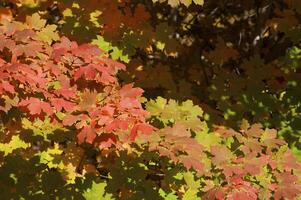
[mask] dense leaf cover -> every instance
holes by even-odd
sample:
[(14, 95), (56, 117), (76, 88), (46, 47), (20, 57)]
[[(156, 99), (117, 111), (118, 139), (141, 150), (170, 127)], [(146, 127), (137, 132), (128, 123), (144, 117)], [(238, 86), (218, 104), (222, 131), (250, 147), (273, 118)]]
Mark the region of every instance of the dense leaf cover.
[(266, 127), (279, 129), (290, 145), (300, 146), (298, 139), (301, 131), (300, 102), (300, 96), (297, 89), (300, 82), (299, 73), (300, 51), (299, 47), (300, 37), (300, 0), (273, 1), (269, 0), (258, 1), (250, 0), (207, 1), (193, 0), (155, 0), (151, 1), (137, 0), (100, 0), (77, 1), (13, 0), (5, 0), (1, 11), (3, 18), (13, 16), (18, 20), (25, 21), (27, 16), (39, 11), (47, 19), (48, 23), (57, 25), (61, 33), (79, 42), (92, 42), (100, 46), (113, 58), (126, 62), (130, 62), (127, 70), (119, 75), (122, 80), (129, 83), (134, 81), (136, 85), (141, 87), (146, 91), (145, 96), (152, 98), (159, 96), (181, 100), (192, 99), (195, 103), (203, 105), (204, 110), (210, 115), (210, 124), (218, 123), (238, 129), (239, 125), (244, 118), (253, 123), (261, 123)]
[(98, 0), (76, 1), (16, 0), (0, 0), (0, 199), (182, 199), (186, 200), (205, 199), (255, 199), (301, 199), (301, 152), (300, 147), (301, 119), (300, 115), (301, 97), (299, 90), (300, 80), (300, 25), (301, 4), (299, 0), (272, 1), (202, 0)]

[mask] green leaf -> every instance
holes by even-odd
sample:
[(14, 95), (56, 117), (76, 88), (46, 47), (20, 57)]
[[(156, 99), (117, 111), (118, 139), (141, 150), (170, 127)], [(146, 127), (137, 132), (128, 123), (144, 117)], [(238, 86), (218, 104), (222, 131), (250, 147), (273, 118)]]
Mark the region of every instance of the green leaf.
[(218, 134), (214, 133), (208, 133), (198, 132), (195, 137), (198, 142), (205, 147), (205, 149), (209, 151), (211, 146), (214, 145), (219, 144), (221, 142), (221, 138)]
[(292, 151), (297, 160), (301, 163), (301, 150), (294, 146), (292, 147)]
[(51, 168), (57, 168), (62, 169), (64, 168), (64, 164), (63, 164), (62, 160), (55, 159), (64, 152), (60, 149), (58, 144), (55, 144), (53, 148), (49, 148), (45, 151), (43, 151), (40, 153), (37, 154), (40, 156), (40, 163), (47, 164), (48, 167)]
[(97, 34), (97, 39), (92, 40), (92, 44), (94, 44), (98, 46), (98, 47), (104, 51), (109, 52), (107, 51), (111, 50), (112, 47), (110, 43), (105, 41), (103, 37), (98, 35)]
[(157, 97), (157, 99), (155, 100), (150, 100), (146, 105), (146, 107), (147, 111), (151, 113), (151, 115), (158, 116), (163, 112), (165, 107), (167, 103), (167, 100), (161, 97)]
[(182, 200), (198, 200), (201, 198), (197, 196), (198, 190), (196, 190), (189, 188), (184, 194), (182, 198)]
[[(53, 134), (54, 134), (55, 131), (58, 130), (66, 131), (67, 129), (62, 127), (60, 124), (55, 124), (51, 123), (51, 121), (49, 117), (46, 117), (43, 122), (42, 120), (38, 118), (33, 122), (29, 121), (27, 118), (23, 118), (22, 121), (22, 126), (24, 129), (28, 129), (33, 131), (33, 135), (36, 136), (41, 136), (45, 139), (47, 140), (47, 136)], [(57, 113), (57, 115), (58, 117), (62, 117), (62, 113)]]
[(200, 186), (201, 182), (200, 184), (200, 180), (195, 180), (194, 174), (191, 172), (187, 172), (185, 173), (184, 174), (184, 179), (188, 187), (193, 190), (197, 190)]
[(105, 194), (105, 187), (108, 185), (104, 182), (98, 182), (100, 183), (93, 182), (92, 186), (91, 188), (86, 190), (83, 195), (84, 196), (86, 200), (95, 200), (99, 199), (106, 200), (114, 199), (111, 194)]
[(18, 135), (13, 135), (9, 143), (0, 143), (0, 151), (3, 152), (4, 152), (4, 156), (5, 156), (13, 152), (14, 150), (18, 149), (22, 148), (20, 149), (25, 149), (31, 146), (29, 143), (27, 143), (20, 139)]
[(159, 192), (160, 196), (164, 198), (164, 200), (178, 200), (178, 198), (175, 194), (175, 191), (170, 192), (172, 193), (167, 193), (162, 189), (160, 187)]
[(126, 63), (129, 63), (129, 56), (123, 53), (123, 51), (118, 48), (119, 47), (114, 46), (109, 42), (105, 41), (105, 40), (101, 35), (100, 37), (98, 34), (97, 39), (92, 40), (92, 44), (94, 44), (98, 46), (101, 49), (106, 52), (110, 54), (111, 58), (115, 60), (120, 60)]

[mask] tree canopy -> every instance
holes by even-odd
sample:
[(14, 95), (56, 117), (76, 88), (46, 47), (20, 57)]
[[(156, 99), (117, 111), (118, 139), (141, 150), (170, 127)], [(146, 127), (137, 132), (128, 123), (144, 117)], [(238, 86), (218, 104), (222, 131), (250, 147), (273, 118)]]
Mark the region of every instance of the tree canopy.
[(2, 0), (0, 7), (0, 199), (165, 199), (169, 200), (222, 199), (236, 200), (245, 199), (300, 199), (301, 193), (301, 74), (301, 25), (301, 1), (296, 0), (79, 0)]

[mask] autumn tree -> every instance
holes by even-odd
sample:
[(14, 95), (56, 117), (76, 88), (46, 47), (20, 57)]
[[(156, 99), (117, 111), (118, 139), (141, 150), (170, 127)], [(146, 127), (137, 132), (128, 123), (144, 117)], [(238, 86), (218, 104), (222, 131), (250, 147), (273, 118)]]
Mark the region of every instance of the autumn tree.
[(113, 0), (87, 1), (5, 0), (0, 2), (0, 187), (0, 199), (187, 199), (297, 199), (301, 192), (300, 171), (301, 148), (300, 143), (300, 116), (301, 96), (299, 90), (300, 80), (300, 25), (301, 3), (297, 0), (274, 1), (202, 0)]

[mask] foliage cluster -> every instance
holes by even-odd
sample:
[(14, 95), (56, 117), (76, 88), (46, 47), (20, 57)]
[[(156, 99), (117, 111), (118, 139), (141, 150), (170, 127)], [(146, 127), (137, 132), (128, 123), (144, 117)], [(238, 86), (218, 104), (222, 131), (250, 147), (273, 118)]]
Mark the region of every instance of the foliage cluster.
[(261, 123), (266, 127), (279, 129), (290, 145), (297, 141), (301, 130), (301, 118), (298, 112), (300, 108), (300, 99), (297, 88), (300, 82), (299, 75), (299, 57), (300, 25), (301, 4), (299, 0), (272, 1), (268, 0), (259, 1), (249, 0), (244, 1), (234, 0), (225, 1), (221, 0), (204, 2), (199, 0), (155, 0), (151, 1), (135, 0), (70, 1), (20, 0), (6, 0), (2, 2), (4, 16), (13, 16), (20, 21), (26, 21), (26, 16), (38, 12), (46, 18), (48, 23), (57, 25), (60, 33), (80, 43), (92, 41), (107, 52), (113, 58), (126, 62), (130, 62), (127, 70), (120, 74), (120, 80), (128, 83), (134, 81), (137, 86), (141, 87), (146, 91), (145, 96), (149, 98), (160, 96), (179, 100), (192, 99), (196, 104), (201, 105), (210, 116), (210, 124), (218, 123), (238, 129), (242, 119), (246, 119), (253, 123)]
[(188, 200), (201, 199), (280, 199), (301, 199), (301, 164), (296, 160), (301, 158), (300, 144), (301, 122), (300, 64), (301, 52), (299, 44), (301, 38), (300, 27), (301, 4), (299, 0), (272, 1), (204, 0), (100, 0), (76, 1), (16, 0), (0, 1), (0, 77), (0, 199), (181, 199)]

